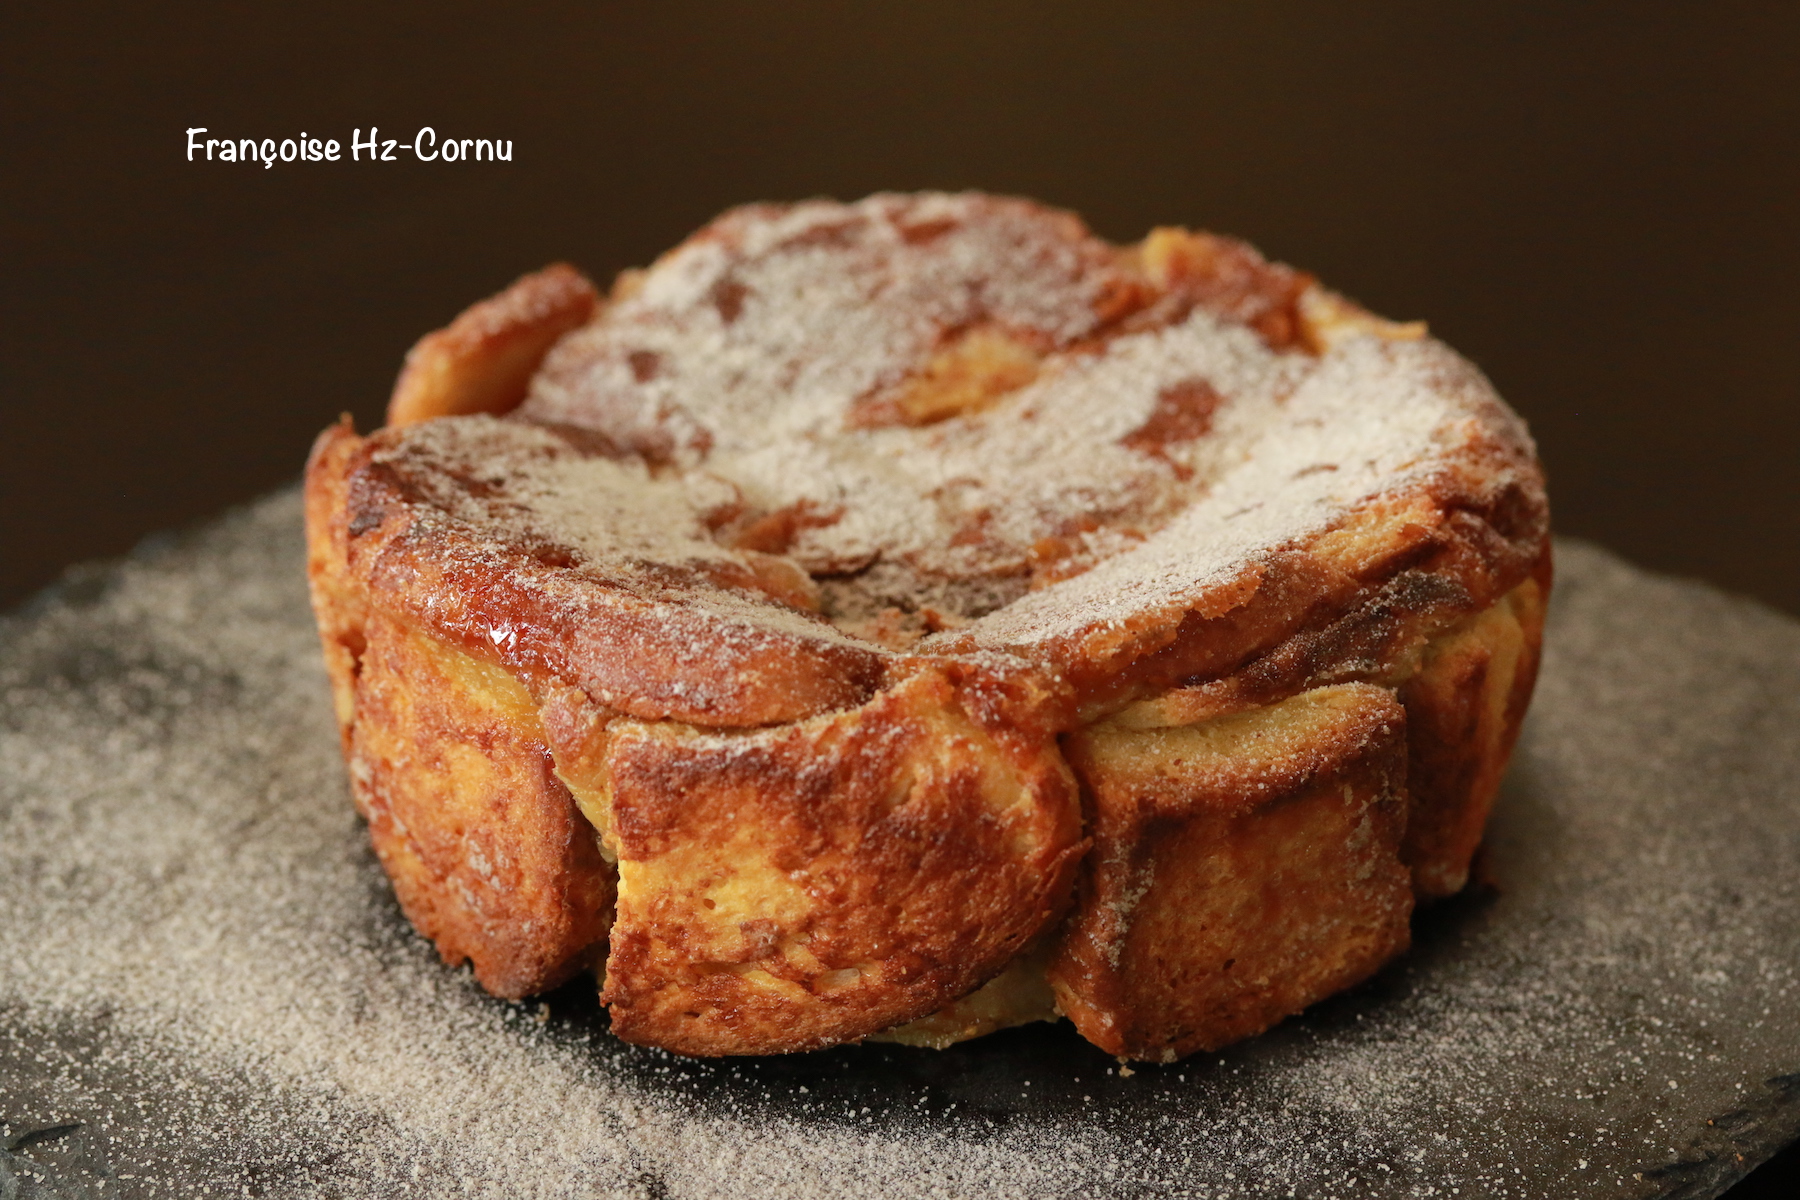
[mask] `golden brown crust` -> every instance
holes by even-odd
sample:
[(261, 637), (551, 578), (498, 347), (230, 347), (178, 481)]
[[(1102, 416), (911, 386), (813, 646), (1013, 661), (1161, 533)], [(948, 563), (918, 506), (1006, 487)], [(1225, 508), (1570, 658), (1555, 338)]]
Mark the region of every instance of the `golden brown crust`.
[(1438, 635), (1423, 650), (1419, 670), (1403, 683), (1398, 694), (1408, 713), (1409, 785), (1412, 807), (1408, 823), (1405, 856), (1412, 869), (1416, 892), (1424, 898), (1446, 897), (1462, 890), (1528, 707), (1540, 657), (1550, 566), (1547, 557), (1536, 577), (1526, 580), (1495, 604)]
[(1067, 752), (1090, 797), (1094, 848), (1084, 864), (1079, 898), (1047, 972), (1062, 1009), (1087, 1039), (1116, 1056), (1165, 1061), (1247, 1037), (1372, 973), (1407, 945), (1412, 895), (1399, 850), (1405, 827), (1405, 715), (1386, 689), (1353, 683), (1315, 690), (1268, 707), (1174, 728), (1136, 729), (1105, 722), (1070, 736)]
[(369, 616), (363, 588), (350, 572), (347, 557), (345, 514), (347, 510), (346, 461), (362, 444), (347, 416), (318, 435), (305, 471), (305, 507), (307, 531), (307, 565), (309, 589), (320, 635), (344, 752), (349, 753), (355, 713), (355, 677), (365, 644), (364, 629)]
[[(1226, 680), (1173, 691), (1133, 705), (1070, 739), (1080, 763), (1079, 747), (1096, 737), (1115, 747), (1152, 731), (1197, 726), (1250, 711), (1260, 723), (1274, 720), (1266, 704), (1281, 706), (1295, 679), (1348, 675), (1395, 688), (1406, 713), (1407, 749), (1405, 838), (1398, 855), (1411, 871), (1414, 897), (1425, 901), (1455, 893), (1465, 884), (1490, 809), (1529, 701), (1539, 654), (1550, 565), (1547, 557), (1534, 575), (1480, 613), (1451, 621), (1437, 591), (1419, 580), (1401, 581), (1369, 598), (1365, 606), (1270, 662), (1258, 662)], [(1036, 989), (1042, 986), (1043, 964), (1020, 961), (993, 985), (931, 1017), (891, 1032), (893, 1040), (925, 1045), (943, 1045), (1024, 1021), (1045, 1019)], [(1173, 1018), (1133, 999), (1130, 992), (1088, 974), (1087, 987), (1110, 995), (1107, 1019), (1131, 1025), (1151, 1039)], [(1302, 728), (1289, 721), (1285, 732), (1292, 750), (1319, 759), (1340, 751), (1347, 723), (1328, 721), (1315, 726), (1310, 746)], [(1076, 918), (1049, 944), (1066, 962), (1079, 960), (1086, 931)], [(1330, 842), (1329, 813), (1315, 809), (1312, 833)], [(1255, 782), (1248, 776), (1225, 790), (1248, 795)], [(1150, 840), (1139, 836), (1134, 844), (1141, 852)], [(1198, 860), (1205, 848), (1187, 852)]]
[[(671, 564), (658, 570), (649, 587), (602, 571), (582, 572), (569, 547), (545, 544), (522, 530), (474, 527), (455, 518), (424, 489), (431, 486), (479, 496), (481, 479), (427, 478), (430, 466), (403, 455), (383, 456), (395, 439), (385, 430), (319, 463), (319, 489), (339, 491), (342, 506), (325, 511), (322, 538), (344, 546), (343, 559), (374, 605), (413, 619), (469, 654), (505, 664), (526, 677), (567, 679), (605, 703), (644, 718), (682, 720), (712, 726), (753, 726), (793, 720), (863, 701), (880, 677), (880, 661), (875, 649), (824, 636), (829, 630), (789, 632), (736, 628), (695, 604), (695, 594), (720, 592), (714, 573)], [(732, 581), (776, 604), (753, 558)], [(499, 438), (551, 436), (527, 427), (496, 426)], [(593, 457), (582, 446), (551, 451), (575, 458)]]
[(450, 326), (426, 335), (410, 351), (390, 399), (386, 424), (400, 426), (440, 416), (508, 412), (524, 401), (530, 379), (551, 345), (560, 337), (590, 320), (599, 307), (599, 296), (591, 283), (570, 265), (558, 263), (523, 277), (500, 293), (465, 310)]
[(350, 759), (353, 787), (379, 857), (410, 920), (452, 965), (470, 960), (480, 984), (495, 995), (518, 998), (551, 988), (590, 964), (604, 943), (612, 911), (613, 872), (602, 859), (593, 832), (554, 773), (533, 699), (508, 672), (468, 657), (392, 617), (377, 615), (367, 624), (355, 685), (356, 714)]
[[(1547, 507), (1530, 438), (1475, 371), (1414, 326), (1388, 324), (1232, 240), (1167, 229), (1126, 250), (1105, 246), (1067, 215), (984, 197), (876, 197), (861, 205), (738, 210), (621, 287), (600, 320), (591, 286), (564, 267), (531, 276), (415, 347), (384, 429), (362, 439), (344, 423), (321, 435), (307, 470), (309, 577), (359, 806), (409, 917), (493, 991), (522, 996), (606, 954), (605, 998), (621, 1037), (697, 1054), (778, 1052), (878, 1035), (938, 1044), (1044, 1014), (1044, 973), (1020, 949), (1039, 946), (1060, 1003), (1089, 1039), (1120, 1055), (1167, 1059), (1250, 1034), (1372, 971), (1404, 946), (1411, 902), (1460, 888), (1529, 698), (1549, 580)], [(800, 468), (770, 471), (762, 425), (791, 419), (816, 352), (838, 353), (838, 316), (770, 310), (773, 294), (807, 295), (818, 262), (858, 254), (850, 296), (904, 352), (783, 435)], [(1105, 425), (1104, 468), (1070, 486), (1052, 471), (1009, 490), (1008, 454), (1057, 403), (1072, 428)], [(888, 310), (876, 272), (905, 257), (961, 299)], [(893, 451), (930, 490), (856, 493), (860, 456)], [(721, 359), (715, 346), (753, 326), (760, 336)], [(1070, 400), (1090, 367), (1114, 381)]]
[[(1548, 559), (1548, 513), (1541, 491), (1512, 484), (1496, 488), (1457, 487), (1455, 480), (1441, 477), (1419, 486), (1395, 490), (1360, 504), (1331, 528), (1264, 555), (1228, 580), (1167, 606), (1148, 607), (1121, 619), (1097, 620), (1018, 651), (1046, 660), (1073, 689), (1085, 716), (1098, 717), (1150, 695), (1227, 680), (1254, 666), (1242, 682), (1260, 704), (1326, 681), (1368, 676), (1372, 643), (1418, 636), (1424, 628), (1485, 609)], [(988, 643), (974, 630), (936, 639), (933, 647), (950, 652), (973, 650)], [(1496, 464), (1513, 457), (1495, 446)]]
[(1204, 232), (1195, 232), (1177, 227), (1164, 227), (1153, 230), (1136, 249), (1148, 280), (1163, 295), (1180, 297), (1182, 302), (1203, 306), (1253, 328), (1271, 348), (1285, 349), (1299, 345), (1311, 347), (1314, 340), (1302, 310), (1302, 300), (1314, 283), (1312, 276), (1267, 261), (1242, 242)]
[[(1403, 570), (1436, 589), (1438, 606), (1465, 614), (1481, 610), (1530, 571), (1547, 543), (1547, 516), (1529, 442), (1466, 363), (1428, 353), (1397, 375), (1395, 386), (1426, 384), (1468, 406), (1469, 416), (1437, 468), (1348, 506), (1330, 525), (1249, 556), (1216, 579), (1133, 607), (1055, 622), (1041, 631), (982, 621), (959, 632), (955, 620), (929, 644), (942, 653), (1005, 648), (1044, 665), (1072, 687), (1085, 713), (1098, 716), (1145, 695), (1227, 677), (1299, 636), (1339, 621)], [(349, 556), (382, 599), (479, 656), (497, 629), (519, 634), (496, 649), (514, 669), (571, 678), (608, 704), (641, 716), (736, 726), (792, 720), (865, 699), (879, 674), (875, 656), (855, 646), (792, 632), (748, 641), (686, 602), (680, 593), (716, 582), (709, 573), (668, 565), (661, 595), (625, 585), (614, 574), (570, 571), (576, 553), (563, 539), (479, 539), (422, 491), (421, 477), (450, 474), (403, 431), (388, 431), (349, 469)], [(1227, 239), (1163, 229), (1112, 262), (1077, 226), (1064, 232), (1105, 278), (1093, 303), (1111, 312), (1108, 337), (1167, 328), (1195, 307), (1250, 324), (1279, 346), (1336, 344), (1348, 330), (1396, 345), (1418, 344), (1419, 330), (1387, 325)], [(777, 575), (805, 575), (786, 554), (797, 530), (833, 527), (843, 513), (800, 502), (754, 518), (735, 534), (741, 582), (792, 608), (805, 592), (770, 586)], [(589, 413), (601, 426), (582, 430), (591, 452), (609, 456), (652, 437), (621, 415), (642, 408), (626, 384), (626, 390)], [(870, 402), (901, 403), (942, 373), (958, 396), (967, 380), (935, 370), (933, 357), (902, 392), (877, 391)], [(1054, 552), (1038, 564), (1041, 581), (1056, 584), (1092, 564), (1079, 553)], [(958, 332), (941, 355), (1024, 337), (979, 326)], [(666, 361), (640, 367), (628, 337), (615, 351), (630, 361), (611, 370), (656, 381), (673, 369)], [(1162, 408), (1123, 442), (1156, 461), (1166, 438), (1142, 445)], [(563, 348), (545, 373), (556, 378), (588, 360)], [(951, 540), (978, 552), (986, 528), (979, 520)], [(505, 494), (506, 478), (486, 474), (467, 483)], [(695, 241), (730, 241), (728, 217)], [(1200, 387), (1205, 380), (1184, 378), (1162, 397)], [(852, 619), (842, 627), (867, 633), (881, 622)], [(1064, 607), (1078, 614), (1089, 607), (1078, 590)], [(784, 515), (784, 537), (763, 536)], [(935, 394), (927, 408), (935, 414), (947, 400)], [(1302, 471), (1339, 469), (1327, 461)]]
[[(1060, 913), (1082, 845), (1075, 787), (1056, 750), (1044, 709), (1059, 705), (1031, 679), (966, 663), (923, 664), (858, 709), (769, 730), (704, 735), (677, 725), (616, 721), (578, 746), (557, 747), (562, 769), (619, 860), (619, 899), (603, 993), (618, 1036), (694, 1054), (761, 1053), (836, 1044), (930, 1013), (983, 983)], [(558, 717), (552, 730), (581, 728)]]

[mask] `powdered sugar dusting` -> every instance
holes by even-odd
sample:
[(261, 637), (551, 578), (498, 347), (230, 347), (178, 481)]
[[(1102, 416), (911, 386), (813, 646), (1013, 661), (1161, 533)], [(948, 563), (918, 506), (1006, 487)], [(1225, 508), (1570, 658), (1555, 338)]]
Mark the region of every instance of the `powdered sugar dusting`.
[(1034, 1026), (940, 1052), (858, 1046), (780, 1059), (697, 1062), (614, 1042), (589, 993), (572, 986), (540, 1008), (488, 999), (405, 927), (345, 796), (333, 718), (304, 592), (298, 497), (288, 493), (114, 572), (87, 572), (32, 614), (0, 621), (0, 1137), (80, 1121), (79, 1133), (17, 1149), (0, 1166), (54, 1173), (64, 1195), (86, 1168), (93, 1195), (907, 1196), (1390, 1196), (1711, 1194), (1799, 1130), (1800, 894), (1790, 866), (1800, 855), (1800, 626), (1754, 606), (1643, 574), (1593, 549), (1565, 543), (1540, 692), (1492, 831), (1501, 897), (1441, 907), (1420, 920), (1416, 950), (1374, 982), (1226, 1053), (1121, 1075), (1066, 1027)]
[(1220, 471), (1209, 491), (1141, 546), (1107, 560), (1082, 576), (1025, 597), (976, 624), (972, 631), (981, 644), (1029, 647), (1150, 608), (1198, 601), (1209, 589), (1224, 584), (1269, 551), (1321, 532), (1361, 502), (1409, 489), (1476, 456), (1490, 435), (1477, 407), (1492, 395), (1483, 379), (1441, 344), (1430, 342), (1389, 342), (1365, 336), (1349, 340), (1325, 359), (1269, 419), (1243, 428), (1236, 461)]
[(851, 206), (822, 202), (735, 210), (655, 265), (638, 293), (618, 305), (600, 322), (565, 339), (536, 382), (525, 412), (534, 419), (592, 423), (598, 417), (626, 437), (686, 414), (673, 448), (694, 462), (706, 452), (692, 430), (705, 429), (715, 449), (726, 453), (828, 430), (840, 423), (846, 401), (901, 378), (934, 345), (941, 331), (984, 318), (1040, 331), (1063, 344), (1096, 326), (1095, 306), (1104, 276), (1099, 247), (1067, 237), (1069, 219), (1021, 202), (974, 197), (881, 195)]
[(651, 564), (675, 565), (724, 560), (730, 556), (710, 538), (701, 518), (706, 507), (729, 501), (729, 486), (702, 473), (688, 479), (655, 478), (642, 458), (578, 454), (548, 431), (481, 417), (431, 422), (417, 427), (396, 447), (382, 447), (372, 457), (373, 464), (404, 468), (407, 482), (436, 508), (469, 527), (509, 532), (524, 540), (537, 540), (573, 550), (584, 560), (618, 569)]
[[(977, 619), (977, 643), (1027, 652), (1082, 625), (1121, 619), (1144, 605), (1194, 599), (1266, 553), (1342, 518), (1355, 503), (1478, 457), (1475, 447), (1530, 443), (1478, 374), (1435, 341), (1388, 343), (1371, 334), (1335, 339), (1322, 357), (1273, 349), (1248, 327), (1201, 306), (1107, 328), (1108, 304), (1144, 282), (1126, 255), (1087, 234), (1074, 218), (1021, 202), (974, 196), (879, 196), (854, 205), (755, 206), (730, 213), (650, 269), (638, 289), (552, 351), (520, 416), (592, 428), (673, 473), (701, 474), (735, 488), (748, 514), (806, 512), (778, 548), (815, 576), (851, 578), (827, 591), (846, 611), (879, 608), (900, 576), (968, 603), (950, 615)], [(960, 330), (992, 324), (1037, 348), (1036, 375), (985, 406), (924, 424), (857, 422), (857, 407), (902, 385)], [(1176, 436), (1144, 440), (1160, 407), (1186, 387), (1216, 398)], [(520, 480), (520, 486), (572, 530), (580, 514), (553, 499), (556, 479)], [(991, 616), (981, 597), (1008, 601)]]
[[(458, 555), (544, 594), (570, 612), (581, 612), (595, 584), (623, 590), (673, 621), (695, 611), (714, 617), (713, 640), (750, 646), (769, 635), (846, 646), (852, 641), (826, 622), (776, 602), (753, 588), (731, 585), (734, 577), (716, 568), (743, 565), (743, 558), (713, 541), (706, 523), (709, 514), (738, 506), (736, 487), (707, 471), (656, 474), (642, 458), (580, 451), (551, 431), (526, 423), (476, 416), (426, 422), (388, 433), (371, 456), (371, 464), (398, 472), (408, 494), (419, 499), (421, 520), (455, 523)], [(561, 570), (519, 570), (541, 566), (546, 554)]]

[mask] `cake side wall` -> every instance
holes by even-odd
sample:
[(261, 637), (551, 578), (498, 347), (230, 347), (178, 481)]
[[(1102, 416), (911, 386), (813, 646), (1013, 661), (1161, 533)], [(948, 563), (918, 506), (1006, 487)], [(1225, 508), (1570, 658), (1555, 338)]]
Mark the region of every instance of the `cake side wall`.
[(1082, 878), (1078, 907), (1064, 929), (1047, 971), (1059, 1005), (1088, 1040), (1118, 1056), (1164, 1062), (1246, 1038), (1371, 974), (1408, 945), (1412, 893), (1399, 851), (1405, 828), (1405, 714), (1385, 688), (1354, 684), (1322, 688), (1270, 706), (1181, 727), (1139, 730), (1105, 723), (1070, 737), (1068, 751), (1089, 795), (1095, 844)]
[(482, 986), (499, 996), (523, 997), (557, 985), (590, 964), (600, 952), (612, 917), (613, 871), (601, 858), (591, 829), (556, 776), (534, 702), (520, 681), (494, 664), (480, 662), (372, 603), (349, 563), (347, 474), (364, 442), (344, 423), (323, 432), (309, 461), (306, 482), (308, 574), (354, 800), (407, 917), (450, 964), (471, 963)]

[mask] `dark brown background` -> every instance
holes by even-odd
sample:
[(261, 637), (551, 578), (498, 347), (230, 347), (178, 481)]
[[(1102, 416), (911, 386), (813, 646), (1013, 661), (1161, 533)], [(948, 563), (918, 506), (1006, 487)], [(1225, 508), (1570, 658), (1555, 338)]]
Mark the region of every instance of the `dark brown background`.
[[(278, 19), (203, 3), (175, 15), (76, 5), (9, 17), (0, 45), (4, 306), (0, 329), (0, 606), (18, 602), (75, 560), (122, 552), (145, 533), (195, 520), (295, 477), (312, 434), (343, 410), (372, 425), (407, 344), (523, 271), (565, 257), (600, 277), (649, 259), (728, 204), (933, 186), (1025, 193), (1082, 211), (1102, 234), (1130, 240), (1157, 223), (1186, 223), (1240, 234), (1393, 317), (1421, 318), (1486, 369), (1540, 437), (1560, 530), (1597, 539), (1649, 567), (1702, 577), (1800, 614), (1800, 289), (1800, 9), (1778, 6), (1514, 6), (1176, 5), (927, 4), (585, 5), (498, 16), (485, 4), (374, 13), (326, 2)], [(184, 128), (202, 124), (213, 137), (337, 137), (373, 124), (405, 142), (425, 123), (445, 136), (512, 138), (513, 163), (186, 163)]]

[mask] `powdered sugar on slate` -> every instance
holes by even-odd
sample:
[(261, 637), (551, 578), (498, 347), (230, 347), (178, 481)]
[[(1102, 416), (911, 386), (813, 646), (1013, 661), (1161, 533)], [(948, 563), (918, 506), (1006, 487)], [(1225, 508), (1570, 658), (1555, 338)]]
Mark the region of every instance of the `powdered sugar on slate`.
[[(0, 618), (0, 1130), (2, 1135), (79, 1120), (89, 1158), (111, 1167), (91, 1195), (770, 1196), (1236, 1196), (1705, 1195), (1800, 1129), (1777, 1084), (1800, 1071), (1800, 891), (1790, 867), (1800, 854), (1800, 625), (1700, 588), (1652, 578), (1590, 548), (1565, 545), (1540, 694), (1494, 827), (1495, 863), (1508, 890), (1490, 906), (1462, 905), (1426, 919), (1414, 952), (1374, 983), (1230, 1051), (1123, 1077), (1068, 1029), (1041, 1025), (942, 1051), (855, 1047), (776, 1060), (696, 1062), (620, 1045), (579, 991), (557, 994), (550, 1013), (484, 998), (464, 974), (446, 972), (400, 917), (345, 795), (335, 729), (304, 591), (298, 497), (288, 493), (122, 570), (86, 574), (30, 617)], [(19, 1156), (63, 1170), (48, 1143)]]

